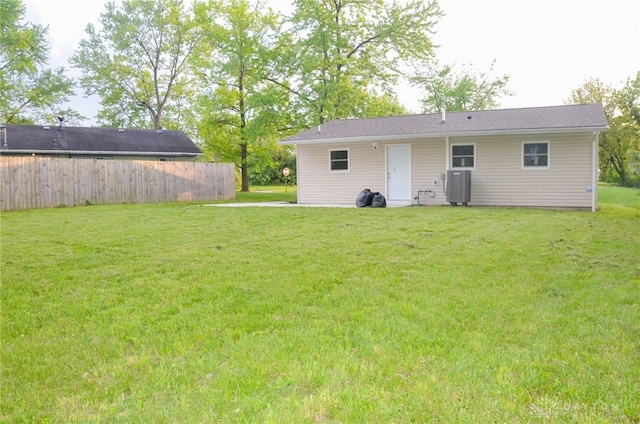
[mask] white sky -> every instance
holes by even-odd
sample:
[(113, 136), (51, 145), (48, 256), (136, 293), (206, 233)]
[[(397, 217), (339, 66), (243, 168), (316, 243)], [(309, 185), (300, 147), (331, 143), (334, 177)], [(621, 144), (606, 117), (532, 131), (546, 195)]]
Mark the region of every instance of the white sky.
[[(435, 27), (434, 43), (440, 46), (435, 53), (441, 64), (467, 65), (485, 72), (495, 58), (494, 76), (506, 74), (510, 76), (510, 88), (516, 95), (500, 100), (502, 108), (561, 105), (572, 91), (589, 79), (596, 77), (615, 87), (621, 87), (625, 80), (640, 71), (640, 0), (438, 0), (445, 15)], [(86, 38), (85, 27), (89, 23), (99, 26), (99, 15), (104, 11), (107, 0), (24, 0), (27, 11), (26, 20), (49, 27), (49, 39), (51, 50), (49, 67), (66, 66), (69, 76), (78, 77), (78, 70), (70, 69), (68, 60), (82, 38)], [(91, 125), (99, 108), (98, 98), (85, 99), (79, 87), (69, 106), (91, 119), (83, 124)], [(413, 112), (419, 112), (420, 92), (413, 87), (399, 86), (397, 92), (402, 103)], [(270, 5), (286, 14), (291, 11), (290, 0), (270, 0)]]

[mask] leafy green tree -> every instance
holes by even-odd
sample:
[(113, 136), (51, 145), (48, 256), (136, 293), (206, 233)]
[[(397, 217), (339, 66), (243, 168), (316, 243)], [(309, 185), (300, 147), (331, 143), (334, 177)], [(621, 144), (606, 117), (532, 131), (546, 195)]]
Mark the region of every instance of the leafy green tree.
[(67, 101), (73, 93), (73, 80), (66, 77), (64, 66), (53, 69), (43, 69), (48, 60), (49, 48), (45, 40), (48, 29), (38, 25), (23, 22), (26, 10), (22, 0), (1, 0), (0, 5), (0, 120), (4, 123), (33, 123), (38, 120), (50, 122), (57, 116), (63, 116), (71, 122), (81, 120), (83, 116), (70, 109), (61, 109), (57, 106)]
[(270, 154), (268, 160), (255, 156), (250, 157), (249, 175), (251, 184), (260, 185), (278, 185), (285, 184), (285, 178), (282, 172), (283, 168), (288, 167), (290, 170), (290, 175), (286, 178), (286, 182), (290, 184), (296, 184), (296, 158), (295, 154), (284, 146), (275, 146), (274, 150)]
[(640, 70), (634, 78), (628, 78), (623, 88), (616, 92), (616, 103), (620, 109), (620, 110), (623, 115), (627, 115), (636, 123), (640, 126)]
[(612, 145), (619, 150), (610, 156), (616, 160), (614, 168), (620, 176), (620, 184), (626, 186), (640, 186), (640, 72), (633, 78), (628, 78), (623, 87), (618, 90), (614, 90), (612, 97), (619, 114), (610, 121), (610, 138), (616, 141)]
[(637, 156), (640, 145), (638, 141), (640, 136), (640, 127), (635, 121), (631, 121), (629, 115), (617, 115), (609, 120), (609, 124), (610, 128), (600, 141), (600, 151), (602, 168), (606, 176), (612, 171), (618, 176), (611, 179), (616, 180), (622, 186), (627, 186), (638, 184), (638, 164), (636, 163), (631, 167), (633, 158)]
[(495, 63), (495, 59), (487, 72), (481, 72), (464, 67), (460, 73), (455, 73), (452, 66), (448, 65), (441, 66), (436, 62), (424, 63), (417, 67), (414, 76), (408, 78), (413, 85), (426, 91), (426, 96), (422, 98), (423, 112), (428, 113), (447, 111), (461, 111), (490, 109), (499, 107), (499, 97), (513, 95), (508, 89), (509, 76), (505, 74), (498, 77), (491, 76)]
[(198, 18), (204, 29), (208, 49), (203, 49), (198, 59), (198, 73), (201, 84), (205, 88), (201, 94), (198, 109), (201, 117), (200, 136), (206, 142), (205, 149), (220, 159), (234, 162), (239, 165), (243, 191), (249, 191), (249, 165), (274, 167), (273, 155), (277, 148), (277, 137), (287, 125), (288, 107), (288, 94), (282, 86), (271, 84), (266, 81), (280, 55), (277, 42), (281, 23), (280, 17), (270, 9), (262, 9), (259, 2), (254, 6), (248, 0), (227, 0), (198, 5)]
[(640, 92), (640, 72), (634, 79), (629, 78), (623, 88), (617, 90), (604, 84), (600, 79), (591, 79), (572, 91), (569, 98), (564, 102), (569, 104), (602, 103), (609, 125), (609, 131), (600, 134), (599, 149), (601, 176), (606, 181), (617, 182), (623, 186), (635, 184), (640, 184), (639, 164), (635, 162), (634, 158), (640, 157), (640, 122), (639, 118)]
[(609, 121), (614, 114), (616, 109), (613, 101), (612, 100), (613, 88), (605, 84), (599, 78), (592, 78), (579, 87), (571, 91), (569, 98), (565, 100), (565, 104), (584, 104), (597, 103), (602, 104), (605, 110), (605, 115)]
[(97, 30), (91, 23), (85, 29), (88, 38), (81, 41), (79, 47), (70, 59), (71, 64), (84, 72), (79, 82), (88, 95), (96, 94), (100, 95), (102, 108), (98, 114), (99, 123), (108, 125), (147, 128), (177, 127), (185, 119), (183, 115), (190, 109), (187, 97), (191, 92), (192, 79), (188, 70), (190, 57), (200, 44), (202, 37), (199, 26), (195, 24), (191, 10), (185, 10), (181, 0), (123, 0), (121, 4), (111, 1), (106, 4), (106, 11), (100, 15), (101, 29)]
[[(435, 23), (442, 14), (436, 1), (413, 0), (405, 2), (378, 0), (294, 0), (295, 12), (291, 18), (289, 37), (293, 47), (290, 55), (283, 57), (283, 65), (287, 66), (290, 79), (286, 81), (271, 81), (285, 85), (293, 96), (292, 100), (301, 126), (307, 127), (333, 119), (358, 117), (393, 113), (400, 108), (392, 93), (392, 88), (398, 80), (400, 64), (410, 60), (426, 60), (431, 57), (434, 46), (430, 39)], [(372, 109), (366, 105), (378, 105)]]

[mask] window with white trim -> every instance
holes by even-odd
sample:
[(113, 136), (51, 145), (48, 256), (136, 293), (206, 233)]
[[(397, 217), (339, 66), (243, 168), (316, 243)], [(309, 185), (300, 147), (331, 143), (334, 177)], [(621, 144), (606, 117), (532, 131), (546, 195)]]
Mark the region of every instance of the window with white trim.
[(342, 149), (338, 150), (329, 150), (330, 172), (345, 172), (349, 171), (349, 149)]
[(548, 142), (523, 142), (523, 168), (536, 169), (540, 169), (549, 168), (549, 163), (550, 143)]
[(451, 145), (451, 167), (454, 168), (475, 169), (475, 144), (465, 144), (463, 145)]

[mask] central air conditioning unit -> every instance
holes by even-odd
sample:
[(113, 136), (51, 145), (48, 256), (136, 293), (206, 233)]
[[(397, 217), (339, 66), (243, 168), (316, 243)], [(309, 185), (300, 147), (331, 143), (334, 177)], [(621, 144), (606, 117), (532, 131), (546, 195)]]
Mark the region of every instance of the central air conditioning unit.
[(453, 207), (460, 203), (465, 206), (470, 202), (471, 184), (471, 170), (447, 170), (446, 189), (446, 199)]

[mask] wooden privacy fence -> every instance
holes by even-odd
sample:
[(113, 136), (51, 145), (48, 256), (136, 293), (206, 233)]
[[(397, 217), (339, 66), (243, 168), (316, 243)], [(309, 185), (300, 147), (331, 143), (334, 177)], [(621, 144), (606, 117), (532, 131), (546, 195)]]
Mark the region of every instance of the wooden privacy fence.
[(192, 201), (209, 201), (235, 198), (235, 165), (230, 163), (208, 163), (108, 160), (2, 156), (0, 160), (1, 201), (0, 210), (4, 211), (96, 204), (150, 203)]

